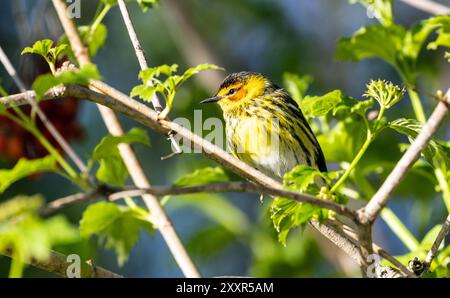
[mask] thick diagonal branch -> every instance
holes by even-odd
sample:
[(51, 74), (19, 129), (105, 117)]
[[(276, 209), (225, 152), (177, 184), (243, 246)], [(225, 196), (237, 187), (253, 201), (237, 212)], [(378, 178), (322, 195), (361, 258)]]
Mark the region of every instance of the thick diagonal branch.
[[(68, 256), (52, 250), (50, 250), (48, 259), (44, 261), (33, 258), (27, 263), (30, 265), (42, 269), (48, 272), (51, 272), (63, 277), (67, 277), (67, 272), (69, 268), (72, 264), (75, 265), (74, 263), (68, 261)], [(87, 261), (80, 264), (80, 278), (122, 278), (123, 276), (115, 273), (96, 265), (91, 261)], [(13, 256), (10, 250), (6, 250), (3, 254), (7, 256), (12, 258)]]
[(424, 271), (427, 271), (430, 267), (432, 262), (438, 251), (441, 244), (442, 243), (449, 232), (450, 226), (450, 214), (449, 214), (442, 225), (442, 226), (435, 240), (432, 245), (432, 246), (427, 255), (424, 262)]
[(447, 6), (430, 0), (399, 0), (409, 5), (418, 9), (434, 15), (449, 15), (450, 13), (450, 7)]

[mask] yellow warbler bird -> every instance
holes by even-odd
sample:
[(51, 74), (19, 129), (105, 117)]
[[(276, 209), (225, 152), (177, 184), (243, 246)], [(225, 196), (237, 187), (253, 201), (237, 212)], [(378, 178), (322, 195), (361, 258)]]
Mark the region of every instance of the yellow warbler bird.
[(221, 84), (218, 91), (213, 97), (204, 100), (200, 103), (217, 102), (223, 111), (226, 124), (227, 148), (234, 156), (259, 170), (278, 181), (282, 181), (284, 174), (300, 164), (308, 165), (316, 168), (323, 172), (327, 171), (326, 164), (322, 150), (315, 136), (297, 104), (286, 92), (260, 73), (248, 72), (240, 72), (228, 75)]

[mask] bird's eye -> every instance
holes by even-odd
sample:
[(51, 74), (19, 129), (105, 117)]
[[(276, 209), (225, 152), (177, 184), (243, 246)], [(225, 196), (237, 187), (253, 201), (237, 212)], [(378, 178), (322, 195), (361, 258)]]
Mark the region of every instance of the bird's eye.
[(235, 94), (236, 90), (237, 89), (232, 88), (234, 89), (230, 89), (228, 92), (229, 95), (231, 95)]

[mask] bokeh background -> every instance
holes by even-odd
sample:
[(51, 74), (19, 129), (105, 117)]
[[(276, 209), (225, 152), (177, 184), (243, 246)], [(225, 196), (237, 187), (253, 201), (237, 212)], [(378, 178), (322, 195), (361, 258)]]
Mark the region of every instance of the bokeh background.
[[(199, 101), (213, 93), (226, 73), (243, 70), (262, 72), (280, 84), (285, 71), (310, 75), (315, 79), (308, 94), (323, 94), (337, 88), (356, 98), (360, 98), (370, 78), (384, 78), (399, 83), (399, 79), (392, 68), (379, 60), (366, 60), (359, 63), (340, 62), (333, 58), (336, 42), (340, 37), (349, 36), (360, 27), (375, 22), (361, 5), (351, 5), (345, 0), (163, 0), (159, 8), (143, 13), (134, 2), (128, 6), (143, 47), (152, 66), (176, 63), (183, 69), (199, 63), (214, 63), (225, 68), (225, 72), (208, 71), (189, 82), (179, 92), (170, 118), (185, 117), (192, 120), (194, 109), (203, 109), (203, 119), (209, 116), (222, 117), (217, 106), (199, 106)], [(269, 198), (262, 205), (256, 195), (226, 194), (172, 198), (166, 206), (177, 230), (204, 276), (240, 275), (266, 277), (359, 276), (358, 268), (335, 247), (309, 229), (298, 229), (291, 234), (286, 247), (279, 244), (268, 214)], [(0, 17), (0, 43), (29, 85), (35, 75), (45, 71), (45, 64), (35, 57), (19, 55), (23, 48), (42, 38), (58, 39), (62, 31), (50, 1), (44, 0), (7, 0), (1, 2)], [(97, 247), (95, 241), (83, 246), (83, 252), (94, 255), (97, 264), (130, 277), (182, 277), (160, 234), (151, 235), (143, 233), (124, 267), (118, 267), (114, 253)], [(139, 82), (137, 77), (139, 66), (117, 7), (104, 18), (108, 33), (106, 44), (99, 52), (95, 61), (104, 79), (111, 85), (127, 93)], [(403, 183), (390, 206), (419, 240), (427, 230), (443, 218), (446, 210), (429, 182), (411, 177)], [(72, 100), (67, 104), (46, 106), (46, 111), (81, 156), (87, 159), (95, 145), (107, 132), (95, 106), (91, 103)], [(151, 147), (134, 146), (151, 182), (156, 185), (167, 185), (183, 174), (191, 172), (196, 168), (216, 165), (199, 154), (185, 154), (162, 161), (160, 157), (170, 153), (169, 143), (161, 136), (150, 131)], [(4, 200), (17, 194), (43, 194), (48, 201), (77, 191), (76, 187), (54, 175), (41, 175), (17, 183), (0, 197)], [(18, 157), (40, 155), (29, 135), (10, 129), (10, 125), (1, 119), (0, 124), (0, 167), (11, 167)], [(450, 86), (450, 72), (440, 56), (435, 53), (423, 53), (421, 69), (423, 73), (420, 88), (426, 93)], [(393, 254), (403, 254), (408, 251), (380, 219), (375, 227), (375, 240)], [(408, 26), (430, 16), (394, 0), (395, 19), (398, 23)], [(89, 24), (96, 10), (98, 1), (81, 0), (81, 18), (76, 20), (78, 25)], [(391, 154), (396, 158), (398, 153), (385, 148), (388, 141), (371, 147), (368, 159)], [(405, 116), (413, 114), (406, 99), (389, 113)], [(76, 224), (85, 206), (74, 206), (63, 211)], [(11, 93), (15, 92), (12, 82), (0, 66), (1, 84)], [(7, 276), (9, 260), (0, 256), (0, 276)], [(25, 276), (53, 276), (40, 270), (27, 268)], [(140, 125), (130, 119), (120, 116), (125, 129)], [(447, 122), (439, 135), (442, 139), (448, 139), (449, 131)], [(434, 104), (428, 96), (422, 96), (428, 100), (424, 104), (428, 114)]]

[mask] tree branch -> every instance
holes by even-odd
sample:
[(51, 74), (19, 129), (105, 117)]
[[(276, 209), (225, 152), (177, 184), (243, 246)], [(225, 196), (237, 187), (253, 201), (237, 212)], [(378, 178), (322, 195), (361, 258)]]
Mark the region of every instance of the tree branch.
[[(136, 55), (140, 65), (141, 70), (149, 68), (145, 54), (136, 33), (125, 3), (124, 0), (118, 0), (118, 4), (126, 27), (131, 41), (133, 45)], [(163, 159), (165, 159), (174, 155), (182, 153), (182, 151), (179, 146), (174, 137), (173, 133), (169, 132), (168, 137), (171, 142), (174, 152)], [(163, 110), (156, 92), (155, 92), (152, 97), (151, 101), (154, 108), (157, 113), (159, 113)], [(151, 80), (146, 83), (151, 86)]]
[[(50, 250), (50, 255), (48, 260), (44, 261), (38, 260), (34, 258), (29, 261), (28, 264), (46, 271), (54, 273), (63, 277), (67, 277), (67, 270), (69, 266), (74, 263), (68, 262), (67, 256), (56, 251)], [(122, 278), (123, 276), (115, 273), (96, 265), (91, 261), (87, 261), (81, 264), (80, 277), (85, 278)], [(1, 253), (11, 258), (13, 257), (11, 252), (9, 249), (8, 251)]]
[[(121, 189), (109, 189), (105, 188), (104, 191), (109, 200), (114, 201), (126, 197), (132, 197), (141, 196), (145, 194), (151, 194), (159, 197), (167, 195), (177, 195), (190, 194), (204, 192), (210, 193), (237, 192), (264, 194), (289, 198), (298, 202), (311, 204), (334, 211), (338, 214), (345, 216), (354, 221), (356, 217), (356, 212), (343, 205), (337, 204), (333, 202), (322, 200), (311, 195), (254, 184), (249, 182), (230, 182), (228, 183), (216, 183), (204, 185), (180, 187), (174, 186), (153, 186), (147, 189), (126, 187)], [(101, 191), (87, 193), (80, 193), (55, 200), (49, 203), (41, 214), (45, 214), (52, 213), (64, 207), (92, 199), (101, 195)]]
[[(161, 233), (178, 265), (186, 277), (198, 277), (200, 276), (196, 268), (178, 236), (171, 222), (156, 197), (150, 195), (146, 195), (142, 197), (145, 204), (155, 218), (155, 224)], [(81, 67), (92, 62), (87, 51), (82, 42), (77, 29), (73, 21), (66, 13), (67, 9), (65, 2), (62, 0), (52, 0), (54, 6), (67, 36), (75, 56)], [(150, 184), (132, 148), (129, 144), (119, 144), (118, 148), (132, 179), (137, 187), (145, 188), (149, 188)], [(113, 110), (101, 105), (97, 106), (107, 127), (109, 132), (113, 135), (118, 136), (123, 135), (123, 130), (120, 123)], [(102, 91), (93, 85), (90, 87), (95, 90)]]
[(446, 236), (449, 232), (450, 226), (450, 213), (442, 225), (441, 229), (438, 234), (432, 246), (427, 255), (423, 264), (424, 266), (424, 272), (428, 271), (434, 258), (436, 255), (439, 248), (441, 244), (444, 240)]
[(411, 6), (428, 13), (435, 15), (449, 15), (450, 13), (450, 7), (447, 6), (433, 1), (427, 0), (400, 0), (403, 2)]

